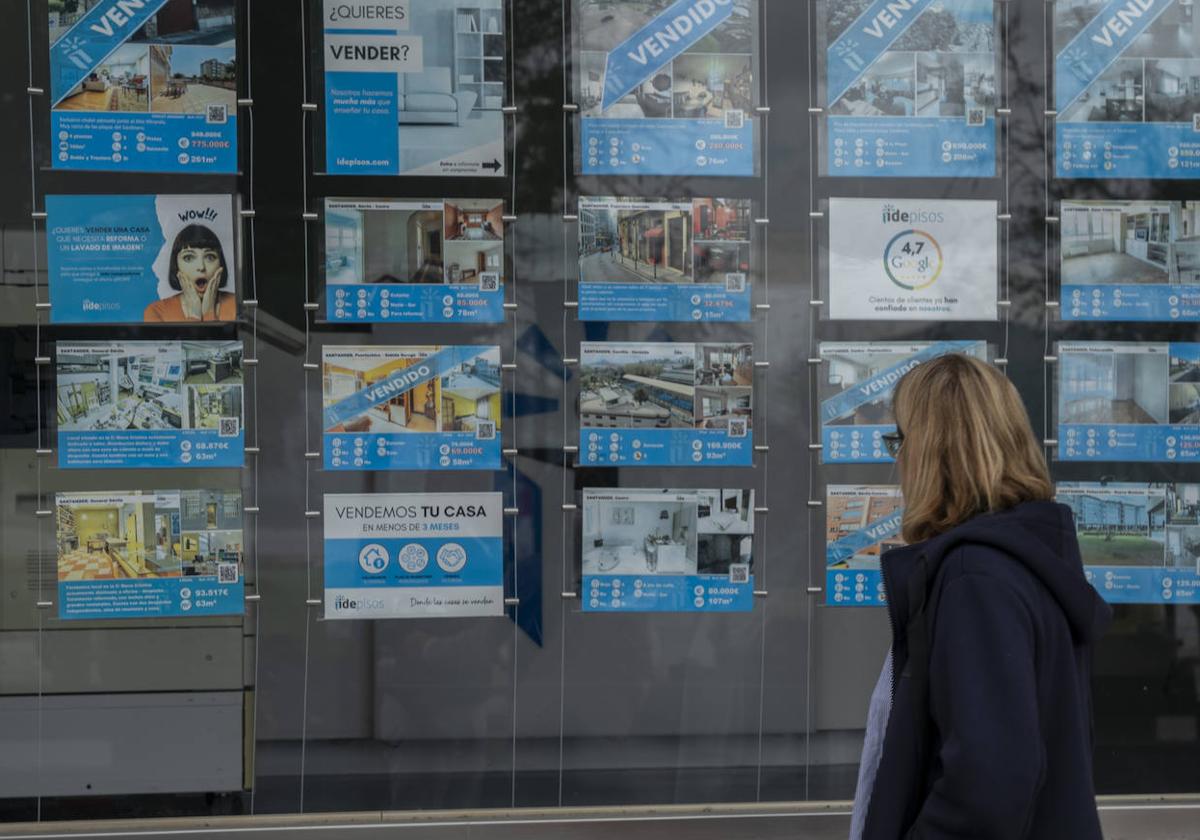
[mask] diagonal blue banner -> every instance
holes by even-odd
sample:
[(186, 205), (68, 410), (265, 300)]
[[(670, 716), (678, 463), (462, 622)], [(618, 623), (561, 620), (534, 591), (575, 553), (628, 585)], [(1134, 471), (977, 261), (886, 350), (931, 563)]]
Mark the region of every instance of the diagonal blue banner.
[(821, 405), (822, 422), (826, 423), (851, 414), (858, 408), (889, 394), (899, 379), (912, 368), (923, 362), (942, 355), (965, 350), (977, 342), (963, 340), (955, 341), (937, 342), (886, 368), (850, 388), (823, 401)]
[(828, 46), (826, 62), (827, 72), (827, 104), (831, 105), (841, 98), (871, 65), (875, 63), (927, 8), (933, 4), (934, 0), (875, 0), (835, 41)]
[(1076, 101), (1101, 75), (1176, 0), (1110, 0), (1082, 30), (1071, 40), (1055, 58), (1055, 106), (1058, 111), (1064, 110)]
[(903, 508), (886, 517), (869, 523), (861, 528), (834, 542), (827, 544), (826, 555), (827, 567), (845, 561), (857, 553), (899, 533), (902, 524)]
[(101, 0), (50, 47), (50, 79), (52, 104), (56, 105), (120, 46), (129, 39), (166, 4), (167, 0)]

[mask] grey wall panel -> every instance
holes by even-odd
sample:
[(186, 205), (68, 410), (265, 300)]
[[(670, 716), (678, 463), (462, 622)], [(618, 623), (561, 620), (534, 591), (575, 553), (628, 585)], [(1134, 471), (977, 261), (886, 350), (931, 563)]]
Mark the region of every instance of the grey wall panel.
[(831, 730), (864, 729), (869, 698), (878, 677), (890, 640), (887, 616), (885, 610), (874, 608), (828, 608), (818, 610), (813, 669), (822, 678), (813, 680), (815, 730)]

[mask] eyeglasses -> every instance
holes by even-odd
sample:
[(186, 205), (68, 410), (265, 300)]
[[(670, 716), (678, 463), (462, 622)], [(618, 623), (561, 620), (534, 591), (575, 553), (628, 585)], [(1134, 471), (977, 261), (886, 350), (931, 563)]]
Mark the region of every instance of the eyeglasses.
[(904, 440), (904, 435), (898, 428), (896, 431), (883, 434), (881, 438), (889, 457), (895, 459), (900, 451)]

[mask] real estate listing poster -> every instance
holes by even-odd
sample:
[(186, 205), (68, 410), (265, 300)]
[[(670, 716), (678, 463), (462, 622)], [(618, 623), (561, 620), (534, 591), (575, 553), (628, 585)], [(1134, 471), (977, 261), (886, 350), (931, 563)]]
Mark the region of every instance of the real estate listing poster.
[(1200, 603), (1200, 484), (1064, 482), (1057, 485), (1057, 500), (1071, 508), (1087, 578), (1107, 602), (1116, 603)]
[(491, 616), (504, 614), (503, 568), (504, 564), (502, 493), (486, 493), (422, 494), (332, 494), (324, 496), (324, 599), (326, 620)]
[(384, 322), (466, 323), (503, 321), (505, 266), (503, 202), (495, 199), (461, 199), (439, 200), (330, 198), (325, 200), (325, 270), (327, 315), (330, 320), (349, 323)]
[(501, 176), (505, 174), (505, 124), (502, 110), (506, 101), (507, 74), (506, 21), (503, 0), (374, 0), (322, 0), (326, 169), (329, 174), (433, 176)]
[(873, 606), (886, 603), (886, 596), (879, 559), (885, 551), (905, 544), (900, 536), (903, 513), (903, 499), (899, 487), (883, 485), (828, 485), (826, 493), (826, 603), (830, 606)]
[(583, 342), (580, 355), (580, 418), (579, 461), (586, 466), (750, 466), (753, 462), (753, 347), (750, 343)]
[(820, 384), (820, 420), (822, 432), (822, 455), (824, 463), (892, 463), (884, 446), (883, 435), (897, 430), (891, 404), (894, 387), (905, 373), (925, 361), (950, 353), (961, 353), (987, 361), (987, 344), (982, 341), (954, 340), (950, 341), (907, 343), (855, 342), (821, 342), (818, 353), (824, 366)]
[(233, 199), (228, 195), (46, 195), (48, 282), (52, 323), (194, 323), (231, 322), (237, 319), (236, 274), (237, 261), (234, 246)]
[(114, 341), (110, 342), (58, 342), (56, 350), (56, 405), (59, 467), (66, 468), (176, 468), (241, 467), (244, 462), (243, 349), (241, 341), (186, 341), (182, 342)]
[(1113, 342), (1060, 342), (1057, 347), (1058, 395), (1058, 458), (1071, 461), (1200, 461), (1200, 343)]
[(48, 5), (51, 165), (58, 169), (175, 173), (233, 173), (237, 171), (237, 80), (235, 0), (51, 0)]
[(637, 198), (581, 197), (579, 203), (579, 316), (580, 320), (673, 322), (692, 321), (747, 321), (751, 319), (752, 210), (750, 200), (702, 198), (680, 201)]
[(756, 174), (756, 133), (759, 78), (758, 0), (573, 0), (573, 19), (577, 48), (574, 62), (580, 120), (579, 170), (584, 174), (751, 176)]
[(830, 319), (995, 321), (997, 317), (998, 277), (998, 229), (996, 201), (979, 200), (834, 198), (829, 200), (829, 315)]
[(727, 612), (750, 611), (753, 607), (754, 565), (754, 491), (749, 489), (595, 489), (583, 490), (583, 544), (582, 548), (583, 610), (589, 612)]
[(1130, 178), (1191, 179), (1200, 177), (1200, 62), (1200, 20), (1194, 15), (1192, 0), (1060, 0), (1054, 3), (1054, 99), (1056, 111), (1056, 175), (1060, 178)]
[(188, 489), (178, 490), (59, 493), (55, 500), (59, 618), (66, 620), (238, 615), (244, 612), (244, 564), (242, 495), (239, 490)]
[(1060, 210), (1060, 269), (1062, 296), (1061, 314), (1064, 320), (1126, 321), (1200, 321), (1200, 239), (1197, 235), (1200, 207), (1196, 201), (1103, 201), (1063, 201)]
[(499, 469), (501, 452), (501, 371), (499, 346), (326, 346), (323, 352), (323, 393), (324, 467), (331, 470), (432, 470)]
[(819, 44), (824, 55), (827, 112), (826, 163), (829, 175), (856, 177), (990, 177), (996, 173), (997, 33), (993, 0), (825, 0)]

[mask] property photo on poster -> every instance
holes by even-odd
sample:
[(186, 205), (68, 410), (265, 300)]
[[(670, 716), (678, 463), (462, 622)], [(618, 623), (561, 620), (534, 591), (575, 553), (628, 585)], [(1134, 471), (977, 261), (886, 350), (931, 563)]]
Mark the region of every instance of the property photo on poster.
[(596, 466), (750, 466), (753, 462), (753, 347), (750, 343), (583, 342), (580, 354), (580, 420), (579, 459), (582, 464)]
[(986, 200), (832, 198), (829, 202), (829, 318), (837, 320), (932, 320), (993, 321), (997, 319), (998, 275), (998, 239), (997, 202)]
[(1194, 179), (1200, 176), (1200, 24), (1190, 0), (1060, 0), (1053, 5), (1055, 136), (1056, 175), (1060, 178), (1102, 179), (1110, 178)]
[(572, 19), (576, 46), (574, 68), (579, 114), (579, 170), (584, 174), (755, 176), (759, 89), (758, 0), (572, 0)]
[(324, 468), (332, 470), (428, 470), (499, 469), (501, 450), (501, 371), (499, 346), (328, 346), (323, 349), (323, 388)]
[(1200, 485), (1179, 483), (1065, 482), (1057, 484), (1057, 500), (1071, 508), (1087, 578), (1106, 601), (1114, 603), (1200, 603)]
[(1200, 460), (1200, 344), (1173, 342), (1059, 342), (1058, 347), (1058, 457), (1062, 460), (1097, 461), (1146, 461), (1163, 462)]
[(1200, 204), (1194, 201), (1101, 201), (1063, 201), (1060, 208), (1060, 270), (1062, 294), (1061, 314), (1064, 320), (1127, 321), (1200, 321)]
[(900, 536), (904, 505), (899, 487), (884, 485), (828, 485), (826, 495), (826, 604), (830, 606), (872, 606), (887, 603), (879, 559), (885, 551), (905, 544)]
[(329, 494), (324, 497), (324, 603), (326, 620), (496, 616), (504, 614), (503, 494), (496, 492), (476, 493)]
[(492, 199), (454, 199), (440, 200), (329, 198), (325, 200), (325, 245), (324, 262), (327, 315), (330, 321), (350, 323), (465, 323), (504, 321), (505, 229), (503, 201)]
[(178, 490), (59, 493), (56, 497), (55, 515), (58, 591), (58, 617), (63, 620), (240, 615), (244, 612), (244, 561), (242, 496), (239, 490), (186, 489)]
[(118, 468), (241, 467), (244, 461), (243, 348), (241, 341), (194, 341), (176, 342), (120, 341), (116, 342), (61, 342), (57, 343), (55, 384), (59, 467), (66, 468)]
[(829, 175), (856, 177), (990, 177), (996, 173), (997, 50), (999, 45), (993, 0), (824, 0), (819, 7), (824, 31), (819, 39), (824, 65), (827, 109), (826, 164)]
[(582, 600), (584, 612), (745, 612), (753, 609), (754, 563), (754, 491), (749, 489), (596, 489), (583, 490)]
[(891, 404), (894, 387), (905, 373), (925, 361), (950, 353), (960, 353), (987, 361), (987, 344), (981, 341), (956, 340), (950, 341), (910, 343), (856, 342), (821, 342), (818, 353), (822, 363), (819, 410), (822, 435), (822, 458), (825, 463), (892, 463), (884, 446), (883, 435), (894, 432), (896, 428)]
[(237, 258), (234, 242), (233, 199), (228, 195), (46, 195), (48, 276), (52, 323), (228, 323), (237, 319)]
[(237, 78), (235, 0), (48, 0), (51, 149), (51, 167), (62, 169), (170, 173), (233, 173), (237, 171)]
[(698, 198), (687, 201), (606, 197), (581, 197), (579, 201), (579, 314), (580, 320), (681, 322), (688, 321), (747, 321), (751, 319), (752, 233), (751, 201), (747, 199)]
[(435, 176), (505, 176), (505, 126), (502, 108), (506, 105), (507, 78), (506, 15), (503, 0), (387, 0), (384, 4), (320, 0), (324, 70), (326, 171), (331, 174)]

